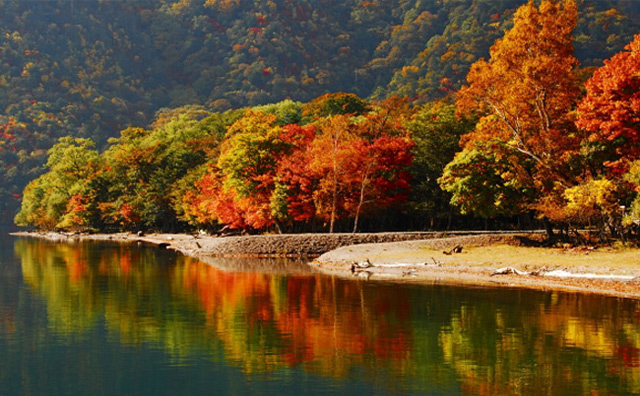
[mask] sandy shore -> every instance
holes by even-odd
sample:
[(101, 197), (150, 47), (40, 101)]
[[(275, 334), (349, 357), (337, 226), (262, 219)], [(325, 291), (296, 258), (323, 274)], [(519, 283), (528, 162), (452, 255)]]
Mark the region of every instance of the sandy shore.
[[(589, 248), (583, 247), (546, 248), (529, 246), (517, 236), (488, 238), (469, 236), (405, 242), (373, 244), (343, 247), (327, 253), (314, 260), (311, 265), (323, 272), (345, 277), (373, 280), (384, 280), (435, 284), (453, 284), (483, 287), (507, 287), (543, 290), (556, 290), (603, 294), (628, 298), (640, 298), (640, 249)], [(448, 254), (453, 246), (462, 246), (462, 252)]]
[[(227, 237), (197, 236), (181, 234), (157, 234), (141, 236), (126, 233), (112, 234), (78, 235), (54, 233), (17, 233), (18, 236), (35, 237), (56, 241), (100, 240), (130, 243), (146, 243), (178, 251), (183, 254), (207, 260), (212, 257), (309, 257), (310, 266), (320, 272), (342, 277), (372, 281), (387, 281), (432, 284), (451, 284), (481, 287), (511, 287), (544, 290), (559, 290), (602, 294), (630, 298), (640, 298), (640, 249), (586, 248), (543, 248), (531, 246), (531, 242), (543, 238), (535, 234), (503, 234), (442, 236), (436, 233), (345, 234), (339, 235), (318, 234)], [(461, 252), (451, 252), (457, 246), (462, 247)], [(552, 277), (559, 272), (565, 277)], [(499, 269), (507, 273), (498, 275)]]

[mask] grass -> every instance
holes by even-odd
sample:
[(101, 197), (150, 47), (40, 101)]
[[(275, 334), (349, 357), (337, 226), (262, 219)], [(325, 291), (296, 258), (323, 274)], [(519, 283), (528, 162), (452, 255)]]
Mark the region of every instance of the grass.
[(432, 249), (424, 249), (426, 254), (428, 250), (434, 254), (434, 258), (448, 264), (459, 264), (469, 266), (512, 266), (523, 269), (528, 269), (546, 267), (550, 269), (562, 268), (568, 270), (574, 269), (579, 270), (621, 270), (640, 271), (640, 249), (618, 248), (603, 248), (591, 250), (577, 248), (573, 249), (513, 246), (505, 245), (497, 245), (495, 246), (469, 247), (461, 253), (448, 256), (439, 251)]

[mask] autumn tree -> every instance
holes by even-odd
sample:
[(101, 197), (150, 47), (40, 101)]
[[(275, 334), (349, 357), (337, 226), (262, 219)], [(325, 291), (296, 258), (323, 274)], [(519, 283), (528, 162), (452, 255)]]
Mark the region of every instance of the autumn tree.
[(281, 222), (302, 223), (308, 223), (316, 217), (316, 209), (313, 194), (317, 186), (318, 180), (311, 170), (312, 154), (312, 144), (316, 137), (317, 129), (315, 125), (302, 126), (292, 124), (283, 127), (283, 132), (281, 136), (284, 142), (290, 145), (291, 150), (279, 159), (276, 174), (275, 187), (270, 202), (272, 214)]
[(353, 171), (352, 175), (356, 193), (354, 197), (349, 197), (346, 208), (354, 218), (353, 233), (358, 232), (359, 220), (364, 213), (375, 213), (407, 200), (410, 189), (410, 183), (411, 176), (408, 169), (413, 160), (412, 149), (414, 144), (409, 137), (401, 137), (384, 135), (371, 141), (361, 140), (356, 145), (356, 155), (353, 159)]
[(365, 112), (368, 106), (367, 102), (356, 95), (351, 93), (339, 93), (326, 94), (315, 99), (304, 106), (303, 115), (313, 118), (321, 118), (336, 115), (345, 115), (343, 114), (359, 115)]
[(357, 231), (359, 218), (364, 211), (382, 209), (407, 199), (410, 176), (406, 169), (412, 162), (411, 149), (414, 143), (406, 136), (398, 136), (393, 133), (392, 123), (382, 129), (378, 128), (380, 119), (374, 115), (356, 119), (348, 115), (335, 115), (328, 118), (320, 125), (318, 135), (312, 144), (310, 170), (317, 179), (317, 189), (312, 193), (318, 216), (329, 224), (329, 232), (334, 232), (336, 221), (340, 219), (354, 218), (353, 232)]
[(312, 160), (310, 164), (311, 170), (319, 179), (318, 188), (314, 191), (313, 195), (317, 213), (321, 219), (329, 222), (329, 232), (334, 233), (336, 220), (344, 216), (344, 201), (347, 195), (348, 184), (346, 179), (352, 175), (349, 166), (353, 157), (357, 156), (354, 144), (357, 140), (357, 136), (355, 132), (355, 127), (348, 116), (342, 115), (335, 115), (327, 119), (320, 127), (321, 131), (313, 142), (312, 151)]
[(215, 229), (218, 225), (223, 224), (228, 225), (231, 229), (242, 228), (246, 228), (248, 225), (245, 220), (246, 217), (244, 212), (236, 203), (236, 197), (235, 192), (224, 189), (219, 170), (214, 166), (209, 166), (208, 171), (194, 182), (194, 188), (186, 191), (181, 200), (184, 209), (181, 217), (192, 225), (209, 229)]
[(220, 143), (217, 127), (220, 120), (199, 109), (183, 108), (184, 111), (161, 113), (158, 118), (154, 129), (128, 128), (122, 131), (119, 138), (110, 140), (111, 146), (103, 155), (107, 164), (105, 175), (108, 186), (108, 192), (101, 200), (103, 217), (107, 225), (112, 224), (129, 229), (144, 228), (159, 230), (172, 230), (181, 226), (178, 215), (181, 209), (181, 198), (188, 185), (180, 180), (198, 173), (197, 168), (205, 164), (212, 158), (217, 158), (217, 149)]
[[(587, 131), (588, 135), (583, 144), (583, 154), (588, 162), (591, 174), (571, 196), (570, 204), (582, 213), (590, 214), (589, 219), (596, 218), (602, 224), (607, 223), (613, 232), (621, 226), (622, 214), (620, 205), (627, 206), (633, 194), (629, 187), (640, 185), (639, 171), (640, 150), (640, 35), (636, 35), (634, 40), (621, 52), (606, 60), (604, 66), (600, 67), (586, 83), (586, 94), (578, 106), (577, 126)], [(638, 219), (640, 200), (636, 197), (626, 221), (631, 222)], [(585, 194), (589, 190), (593, 194)]]
[(282, 138), (283, 130), (277, 123), (277, 116), (270, 114), (248, 110), (244, 116), (233, 124), (227, 132), (227, 137), (222, 146), (222, 151), (217, 165), (220, 170), (224, 190), (235, 195), (236, 204), (244, 210), (250, 218), (246, 218), (246, 223), (257, 229), (266, 227), (273, 224), (276, 219), (271, 214), (271, 196), (275, 187), (275, 181), (278, 159), (288, 151), (290, 147)]
[[(498, 152), (482, 154), (485, 159), (496, 158), (496, 153), (515, 153), (517, 159), (505, 161), (509, 167), (498, 174), (504, 181), (500, 184), (515, 185), (536, 191), (529, 204), (544, 215), (544, 208), (539, 201), (541, 197), (551, 194), (557, 194), (572, 184), (578, 167), (573, 167), (580, 140), (571, 119), (570, 111), (575, 104), (579, 94), (579, 87), (575, 71), (578, 61), (573, 57), (572, 32), (577, 22), (577, 6), (573, 0), (557, 1), (542, 1), (538, 7), (532, 2), (519, 8), (514, 15), (512, 28), (491, 47), (489, 61), (481, 60), (473, 64), (467, 78), (468, 84), (461, 89), (457, 97), (457, 108), (463, 114), (477, 114), (481, 117), (474, 131), (463, 137), (463, 150), (468, 154), (459, 154), (448, 167), (458, 167), (473, 151), (494, 150)], [(442, 179), (443, 187), (448, 190), (452, 185), (466, 182), (454, 177)], [(523, 193), (521, 198), (525, 199), (529, 195)]]
[(624, 51), (617, 54), (605, 62), (604, 66), (596, 70), (593, 75), (585, 84), (586, 94), (578, 106), (577, 126), (584, 129), (591, 134), (586, 139), (591, 142), (598, 142), (603, 144), (601, 155), (598, 159), (602, 160), (612, 173), (623, 173), (628, 169), (630, 162), (640, 159), (640, 35), (636, 35), (634, 40), (626, 46)]

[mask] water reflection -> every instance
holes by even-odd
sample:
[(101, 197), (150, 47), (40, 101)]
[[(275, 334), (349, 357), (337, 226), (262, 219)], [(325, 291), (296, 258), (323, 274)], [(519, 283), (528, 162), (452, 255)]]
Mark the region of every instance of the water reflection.
[[(218, 262), (224, 269), (194, 259), (127, 245), (55, 244), (40, 241), (16, 240), (15, 249), (27, 287), (46, 302), (47, 322), (38, 323), (62, 337), (76, 340), (103, 325), (111, 340), (130, 347), (153, 346), (170, 356), (169, 366), (194, 365), (203, 360), (225, 362), (242, 370), (248, 377), (277, 379), (282, 384), (297, 380), (291, 370), (336, 381), (363, 381), (391, 393), (433, 392), (485, 395), (626, 394), (640, 393), (639, 350), (640, 346), (639, 305), (635, 301), (562, 293), (541, 293), (517, 290), (468, 289), (442, 286), (424, 287), (347, 281), (316, 274), (281, 263), (288, 270), (274, 274), (266, 272), (232, 272), (238, 263)], [(0, 299), (0, 337), (16, 331), (13, 321), (17, 308)]]

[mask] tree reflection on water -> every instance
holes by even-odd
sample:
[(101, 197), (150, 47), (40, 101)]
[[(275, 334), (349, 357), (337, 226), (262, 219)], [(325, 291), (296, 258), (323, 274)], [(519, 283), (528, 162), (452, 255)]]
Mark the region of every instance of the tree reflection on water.
[[(48, 320), (46, 326), (63, 337), (77, 337), (102, 323), (118, 341), (129, 346), (150, 345), (163, 349), (175, 364), (190, 364), (197, 355), (239, 367), (248, 375), (283, 372), (294, 367), (315, 375), (339, 379), (358, 378), (381, 384), (389, 390), (459, 389), (462, 394), (627, 394), (640, 392), (639, 350), (640, 346), (639, 304), (635, 301), (576, 294), (441, 286), (413, 286), (344, 280), (303, 270), (269, 273), (263, 264), (260, 272), (235, 272), (229, 262), (220, 262), (224, 270), (198, 260), (148, 248), (85, 243), (57, 244), (40, 241), (16, 240), (15, 253), (20, 258), (24, 282), (46, 302)], [(7, 308), (0, 317), (0, 333), (5, 333), (16, 327)]]

